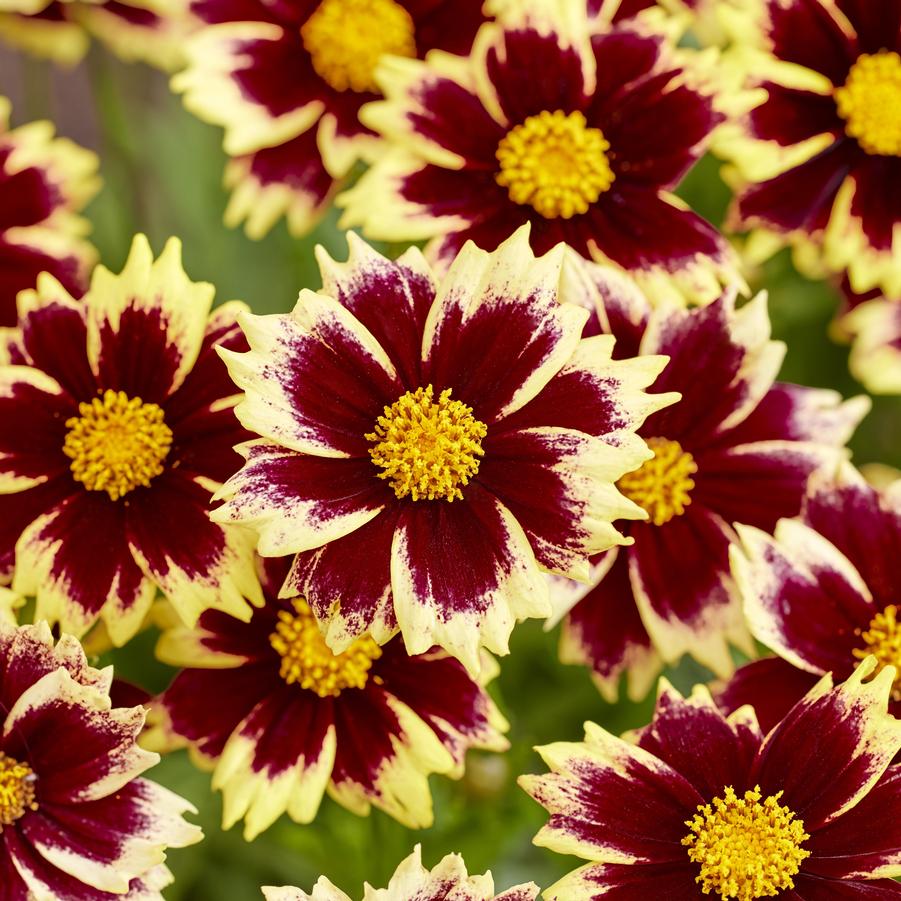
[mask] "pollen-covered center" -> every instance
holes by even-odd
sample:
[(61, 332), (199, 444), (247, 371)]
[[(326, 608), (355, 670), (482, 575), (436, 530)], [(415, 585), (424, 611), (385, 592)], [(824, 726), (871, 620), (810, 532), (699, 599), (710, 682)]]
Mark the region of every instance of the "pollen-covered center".
[(856, 139), (863, 150), (872, 155), (901, 156), (901, 57), (896, 51), (883, 51), (875, 54), (862, 54), (852, 66), (845, 84), (835, 90), (834, 95), (839, 115), (844, 119), (847, 134)]
[(899, 621), (899, 606), (892, 604), (875, 615), (866, 631), (857, 630), (864, 647), (852, 651), (855, 658), (862, 660), (871, 655), (875, 656), (879, 665), (879, 670), (886, 666), (895, 666), (897, 675), (892, 692), (894, 700), (901, 700), (901, 621)]
[(394, 0), (323, 0), (301, 28), (300, 33), (315, 72), (333, 88), (339, 91), (371, 92), (379, 90), (374, 78), (374, 71), (381, 57), (387, 54), (406, 57), (416, 57), (414, 21), (406, 9)]
[(530, 117), (512, 129), (498, 144), (496, 156), (501, 168), (496, 177), (497, 183), (508, 190), (509, 197), (514, 203), (531, 206), (545, 218), (568, 218), (588, 212), (589, 207), (613, 184), (614, 176), (606, 152), (611, 148), (600, 129), (588, 126), (584, 115), (577, 111), (568, 114), (558, 110), (553, 112), (545, 111)]
[(70, 467), (73, 477), (90, 490), (107, 492), (111, 499), (116, 500), (139, 486), (148, 486), (153, 478), (161, 474), (173, 440), (173, 434), (165, 422), (162, 408), (153, 403), (147, 403), (136, 397), (131, 398), (122, 391), (107, 389), (101, 398), (79, 404), (79, 415), (66, 421), (67, 432), (62, 451), (72, 460)]
[(35, 787), (36, 778), (29, 766), (16, 760), (0, 751), (0, 833), (4, 826), (12, 825), (30, 810), (37, 810)]
[(309, 605), (300, 597), (291, 600), (292, 609), (279, 612), (275, 630), (269, 637), (271, 647), (281, 656), (280, 675), (288, 684), (298, 684), (301, 688), (311, 690), (321, 697), (336, 697), (346, 688), (362, 689), (367, 683), (371, 666), (382, 654), (381, 648), (368, 636), (357, 639), (347, 650), (335, 655), (325, 641)]
[(691, 501), (690, 493), (696, 485), (691, 476), (696, 473), (698, 468), (691, 453), (683, 450), (678, 442), (664, 438), (652, 437), (646, 442), (655, 455), (638, 469), (621, 477), (616, 486), (624, 495), (648, 512), (650, 522), (660, 527), (676, 516), (682, 515)]
[(477, 472), (484, 452), (481, 443), (487, 432), (487, 426), (475, 418), (472, 409), (460, 401), (451, 399), (451, 389), (445, 389), (435, 401), (433, 385), (407, 392), (393, 404), (385, 407), (383, 415), (378, 418), (374, 431), (364, 436), (372, 445), (369, 451), (373, 463), (382, 470), (378, 476), (389, 481), (398, 498), (411, 496), (414, 501), (442, 499), (450, 501), (462, 498), (462, 489)]
[(725, 789), (724, 796), (715, 798), (711, 804), (699, 805), (697, 814), (685, 824), (691, 829), (681, 843), (687, 847), (690, 860), (700, 865), (700, 872), (696, 879), (704, 894), (716, 894), (725, 901), (748, 901), (775, 896), (793, 887), (793, 877), (799, 872), (801, 864), (811, 853), (800, 846), (810, 837), (804, 830), (804, 825), (789, 808), (778, 803), (782, 792), (763, 798), (759, 786), (738, 797), (731, 786)]

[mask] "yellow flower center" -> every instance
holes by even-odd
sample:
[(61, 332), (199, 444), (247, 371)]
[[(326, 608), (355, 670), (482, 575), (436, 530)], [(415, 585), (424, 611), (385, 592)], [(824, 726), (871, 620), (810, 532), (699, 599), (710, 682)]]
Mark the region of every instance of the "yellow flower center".
[(80, 416), (70, 418), (65, 424), (68, 430), (62, 451), (72, 460), (70, 467), (74, 478), (83, 483), (88, 490), (106, 491), (114, 501), (139, 486), (148, 486), (153, 478), (161, 474), (173, 440), (173, 434), (165, 423), (162, 408), (153, 403), (145, 403), (139, 398), (129, 398), (124, 392), (107, 389), (102, 397), (79, 405)]
[(901, 156), (901, 56), (896, 52), (883, 51), (875, 54), (862, 54), (852, 66), (844, 86), (837, 88), (834, 93), (839, 115), (844, 119), (847, 134), (856, 139), (866, 153), (876, 155)]
[(612, 184), (615, 178), (606, 154), (610, 146), (600, 129), (587, 126), (585, 116), (578, 111), (567, 114), (558, 110), (554, 112), (545, 111), (530, 117), (510, 131), (498, 144), (496, 156), (501, 168), (496, 177), (497, 184), (508, 189), (509, 197), (514, 203), (531, 206), (545, 218), (569, 218), (585, 212)]
[(879, 671), (886, 666), (896, 666), (897, 676), (894, 683), (892, 695), (895, 700), (901, 701), (901, 622), (898, 618), (899, 610), (898, 605), (890, 605), (873, 617), (868, 630), (857, 630), (864, 644), (863, 648), (852, 650), (855, 659), (862, 660), (872, 654), (877, 658)]
[(323, 0), (299, 31), (316, 73), (333, 88), (339, 91), (372, 92), (379, 91), (374, 78), (374, 71), (381, 57), (388, 54), (412, 58), (416, 56), (414, 21), (405, 8), (393, 0)]
[(637, 470), (626, 474), (618, 481), (617, 486), (623, 494), (648, 512), (651, 523), (657, 526), (663, 525), (676, 516), (682, 515), (691, 501), (690, 493), (696, 484), (691, 477), (699, 469), (691, 454), (683, 449), (679, 443), (665, 438), (654, 437), (646, 440), (654, 455)]
[(478, 471), (483, 450), (481, 444), (488, 427), (473, 416), (471, 407), (450, 398), (451, 389), (443, 390), (436, 403), (432, 384), (406, 393), (392, 405), (385, 408), (373, 432), (365, 435), (366, 440), (374, 443), (369, 452), (373, 462), (382, 469), (379, 478), (388, 479), (398, 499), (410, 495), (414, 501), (425, 499), (432, 500), (441, 498), (451, 501), (462, 498), (461, 486), (465, 486)]
[(811, 855), (799, 846), (811, 836), (804, 832), (803, 822), (797, 819), (790, 809), (778, 803), (781, 791), (762, 800), (759, 785), (739, 799), (731, 786), (725, 789), (724, 797), (714, 799), (713, 804), (699, 805), (697, 814), (686, 823), (691, 832), (681, 841), (688, 849), (689, 858), (700, 865), (700, 872), (696, 879), (704, 894), (716, 893), (724, 900), (749, 901), (778, 895), (784, 890), (793, 888), (793, 877), (799, 872), (802, 861)]
[(321, 697), (337, 697), (346, 688), (362, 689), (366, 685), (372, 663), (382, 655), (382, 649), (368, 635), (358, 639), (345, 651), (335, 655), (326, 643), (309, 605), (300, 597), (292, 601), (293, 612), (284, 610), (279, 613), (275, 631), (270, 636), (270, 644), (281, 657), (280, 676), (289, 684), (298, 683), (301, 688), (311, 690)]
[(29, 810), (37, 810), (35, 791), (35, 777), (30, 767), (1, 752), (0, 753), (0, 833), (4, 826), (12, 825)]

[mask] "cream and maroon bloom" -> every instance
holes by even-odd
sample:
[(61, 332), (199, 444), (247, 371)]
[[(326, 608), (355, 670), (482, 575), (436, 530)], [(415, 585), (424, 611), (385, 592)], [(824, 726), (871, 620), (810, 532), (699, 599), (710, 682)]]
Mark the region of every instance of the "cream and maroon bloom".
[(77, 640), (65, 634), (56, 645), (46, 624), (12, 627), (0, 624), (0, 894), (5, 901), (112, 901), (117, 898), (135, 901), (162, 901), (161, 889), (173, 881), (164, 863), (166, 847), (184, 847), (202, 839), (199, 828), (184, 821), (183, 814), (194, 811), (190, 803), (140, 776), (160, 758), (135, 744), (146, 715), (143, 707), (115, 708), (110, 699), (111, 669), (91, 669)]
[(514, 622), (551, 613), (549, 591), (541, 569), (587, 579), (588, 556), (624, 541), (611, 521), (645, 515), (615, 489), (614, 482), (650, 455), (635, 431), (647, 414), (673, 400), (643, 393), (665, 362), (659, 357), (613, 362), (610, 337), (580, 338), (588, 312), (557, 300), (563, 247), (535, 259), (524, 228), (491, 255), (468, 244), (439, 284), (416, 248), (392, 263), (350, 234), (351, 259), (342, 265), (319, 253), (324, 285), (322, 292), (302, 291), (292, 314), (239, 317), (252, 350), (246, 354), (222, 351), (235, 381), (247, 394), (236, 411), (243, 425), (262, 437), (243, 446), (246, 464), (218, 493), (228, 501), (212, 513), (215, 520), (254, 527), (263, 556), (298, 555), (281, 593), (306, 597), (332, 649), (339, 654), (366, 632), (380, 645), (401, 630), (409, 654), (421, 654), (437, 643), (477, 672), (480, 646), (505, 655)]
[(83, 238), (89, 226), (78, 214), (97, 191), (99, 184), (96, 174), (98, 163), (95, 155), (65, 139), (54, 137), (53, 126), (47, 121), (33, 122), (14, 129), (9, 128), (10, 103), (0, 95), (0, 329), (16, 323), (16, 296), (19, 291), (34, 287), (40, 271), (52, 272), (71, 293), (80, 294), (86, 286), (87, 275), (95, 257), (95, 250)]
[(482, 0), (287, 0), (278, 4), (263, 0), (194, 0), (190, 8), (202, 26), (187, 47), (188, 67), (173, 80), (174, 89), (184, 94), (185, 105), (200, 118), (225, 128), (224, 148), (232, 158), (226, 171), (226, 184), (233, 192), (224, 218), (229, 227), (244, 224), (247, 235), (259, 239), (284, 215), (292, 235), (303, 235), (315, 225), (331, 201), (335, 191), (359, 158), (372, 156), (378, 138), (357, 119), (361, 105), (380, 96), (372, 71), (385, 53), (414, 58), (434, 48), (466, 54), (483, 19)]
[[(764, 727), (785, 711), (824, 673), (831, 673), (836, 680), (845, 679), (865, 656), (874, 655), (879, 667), (893, 666), (901, 672), (901, 481), (881, 491), (872, 487), (848, 464), (835, 477), (815, 476), (799, 519), (780, 520), (773, 536), (753, 528), (739, 527), (742, 545), (733, 549), (733, 571), (744, 601), (748, 623), (755, 636), (779, 656), (745, 665), (718, 696), (728, 709), (746, 703), (753, 704)], [(901, 679), (893, 684), (891, 711), (901, 717)]]
[(538, 749), (552, 773), (521, 777), (520, 783), (550, 814), (549, 822), (535, 837), (536, 844), (589, 861), (543, 893), (547, 901), (602, 898), (611, 901), (706, 901), (746, 901), (774, 897), (790, 901), (837, 901), (843, 899), (878, 901), (901, 898), (901, 886), (891, 878), (901, 876), (901, 820), (896, 816), (901, 798), (901, 767), (890, 765), (901, 744), (901, 724), (885, 711), (894, 673), (887, 668), (870, 680), (876, 665), (870, 658), (837, 688), (827, 675), (764, 737), (749, 706), (725, 717), (702, 686), (685, 699), (663, 680), (653, 721), (628, 741), (587, 722), (584, 743), (555, 743)]
[(467, 239), (491, 251), (524, 223), (530, 223), (532, 248), (539, 254), (564, 241), (585, 258), (608, 261), (656, 283), (671, 275), (690, 296), (705, 299), (716, 296), (721, 280), (735, 278), (728, 246), (716, 230), (669, 193), (706, 148), (712, 131), (719, 121), (702, 66), (689, 62), (687, 52), (675, 51), (670, 39), (631, 20), (612, 26), (589, 25), (584, 0), (539, 3), (515, 3), (502, 22), (483, 25), (467, 60), (433, 53), (425, 62), (388, 58), (377, 72), (387, 100), (364, 107), (360, 119), (384, 136), (390, 148), (339, 202), (347, 208), (341, 224), (362, 225), (367, 236), (389, 240), (431, 239), (426, 252), (433, 259), (447, 264)]
[[(459, 662), (436, 647), (418, 656), (408, 656), (399, 637), (382, 646), (363, 635), (338, 655), (328, 649), (308, 603), (301, 597), (278, 598), (290, 565), (288, 557), (262, 562), (266, 602), (246, 624), (218, 611), (206, 611), (192, 630), (179, 623), (164, 632), (157, 651), (162, 661), (184, 668), (159, 700), (151, 746), (168, 749), (188, 745), (197, 764), (213, 770), (213, 788), (223, 791), (225, 829), (243, 818), (246, 838), (253, 839), (285, 812), (298, 823), (313, 821), (325, 792), (356, 814), (366, 815), (374, 805), (412, 829), (432, 825), (432, 806), (427, 777), (434, 772), (460, 778), (468, 748), (502, 752), (509, 746), (502, 733), (508, 726), (481, 684), (471, 679)], [(363, 562), (350, 559), (347, 568)]]
[[(362, 901), (534, 901), (539, 890), (534, 883), (522, 884), (495, 895), (494, 882), (490, 872), (483, 875), (469, 875), (464, 860), (457, 854), (448, 854), (430, 871), (422, 865), (420, 845), (416, 845), (413, 852), (399, 864), (386, 889), (376, 889), (366, 883)], [(293, 887), (263, 887), (263, 893), (267, 901), (351, 901), (350, 897), (322, 875), (309, 894)]]
[(764, 295), (736, 309), (734, 295), (726, 294), (705, 307), (686, 309), (664, 301), (654, 306), (634, 286), (602, 267), (583, 267), (581, 284), (571, 280), (564, 296), (592, 303), (596, 310), (590, 329), (614, 335), (616, 355), (664, 354), (670, 360), (652, 390), (680, 392), (680, 402), (649, 417), (639, 431), (654, 452), (654, 458), (618, 481), (619, 490), (649, 513), (647, 521), (631, 523), (623, 530), (633, 542), (595, 559), (592, 584), (583, 586), (554, 582), (562, 608), (578, 600), (562, 627), (561, 656), (564, 662), (589, 664), (604, 696), (615, 697), (622, 672), (628, 671), (630, 697), (644, 697), (664, 662), (674, 664), (686, 652), (722, 677), (733, 671), (730, 643), (753, 655), (737, 591), (730, 574), (729, 547), (735, 539), (734, 522), (771, 530), (779, 518), (798, 514), (811, 473), (825, 466), (834, 470), (846, 453), (842, 447), (869, 406), (866, 397), (844, 402), (837, 393), (775, 382), (786, 348), (772, 339)]
[(743, 14), (735, 16), (732, 29), (738, 47), (732, 56), (736, 69), (756, 98), (756, 106), (740, 119), (733, 134), (724, 137), (718, 150), (736, 164), (738, 192), (731, 227), (754, 230), (750, 253), (762, 256), (784, 243), (798, 248), (796, 259), (803, 268), (849, 274), (852, 288), (859, 293), (878, 287), (891, 296), (901, 295), (901, 92), (901, 4), (896, 0), (746, 0)]
[(37, 289), (19, 295), (19, 328), (11, 331), (10, 364), (0, 366), (0, 576), (22, 596), (36, 596), (36, 616), (79, 637), (101, 619), (115, 645), (126, 643), (140, 628), (159, 588), (188, 623), (212, 605), (246, 619), (251, 614), (244, 598), (261, 601), (253, 564), (251, 535), (209, 522), (210, 496), (241, 464), (232, 446), (248, 437), (234, 417), (235, 388), (216, 352), (218, 347), (246, 347), (236, 317), (244, 304), (228, 303), (210, 313), (215, 288), (207, 283), (192, 283), (182, 269), (180, 244), (174, 238), (156, 261), (145, 238), (138, 236), (120, 276), (98, 266), (83, 300), (76, 302), (52, 276), (41, 274)]
[(901, 291), (895, 297), (887, 297), (878, 288), (862, 294), (853, 292), (845, 279), (841, 287), (849, 310), (836, 321), (836, 332), (852, 341), (848, 367), (854, 377), (863, 384), (871, 394), (901, 394)]

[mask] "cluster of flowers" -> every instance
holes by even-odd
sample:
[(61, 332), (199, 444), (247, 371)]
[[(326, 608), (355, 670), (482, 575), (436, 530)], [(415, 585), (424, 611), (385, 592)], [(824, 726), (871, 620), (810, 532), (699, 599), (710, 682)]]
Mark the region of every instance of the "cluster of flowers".
[[(843, 283), (854, 308), (840, 323), (858, 337), (854, 366), (873, 390), (901, 390), (901, 315), (901, 24), (901, 0), (729, 0), (719, 3), (498, 0), (463, 2), (195, 0), (189, 11), (74, 0), (34, 6), (0, 13), (0, 35), (132, 18), (143, 28), (195, 31), (173, 82), (193, 111), (226, 127), (232, 221), (261, 236), (284, 214), (296, 233), (311, 228), (360, 159), (372, 165), (337, 201), (370, 238), (429, 242), (391, 261), (350, 232), (347, 262), (319, 253), (323, 288), (302, 291), (292, 312), (259, 317), (235, 300), (213, 308), (214, 287), (188, 279), (175, 239), (157, 257), (139, 235), (121, 274), (96, 265), (79, 211), (96, 190), (96, 160), (37, 122), (10, 131), (0, 108), (0, 586), (0, 899), (159, 899), (170, 878), (163, 851), (199, 840), (187, 803), (139, 776), (163, 753), (185, 746), (224, 796), (223, 821), (253, 839), (283, 814), (311, 823), (326, 793), (358, 816), (376, 806), (412, 829), (431, 825), (430, 774), (460, 778), (469, 748), (504, 752), (507, 723), (486, 690), (518, 620), (562, 621), (560, 659), (589, 665), (604, 696), (646, 696), (665, 665), (690, 654), (722, 680), (684, 699), (662, 679), (652, 724), (620, 739), (589, 723), (584, 742), (541, 748), (550, 773), (520, 783), (551, 815), (535, 842), (589, 861), (546, 893), (549, 899), (884, 899), (901, 897), (901, 769), (901, 620), (896, 589), (901, 557), (901, 482), (875, 489), (851, 466), (845, 446), (870, 402), (776, 381), (786, 347), (771, 338), (765, 296), (744, 301), (739, 255), (723, 236), (670, 193), (710, 145), (732, 162), (733, 223), (752, 262), (789, 243), (803, 269)], [(470, 876), (454, 854), (427, 871), (417, 849), (369, 899), (534, 899), (531, 883), (495, 896), (491, 876)], [(87, 663), (80, 641), (123, 647), (150, 622), (161, 628), (157, 656), (180, 671), (163, 695), (146, 701)], [(324, 878), (312, 890), (265, 888), (269, 901), (349, 899)], [(693, 51), (676, 43), (687, 24), (711, 46)], [(773, 652), (734, 671), (734, 650), (757, 657), (755, 638)], [(16, 624), (27, 599), (36, 624)]]

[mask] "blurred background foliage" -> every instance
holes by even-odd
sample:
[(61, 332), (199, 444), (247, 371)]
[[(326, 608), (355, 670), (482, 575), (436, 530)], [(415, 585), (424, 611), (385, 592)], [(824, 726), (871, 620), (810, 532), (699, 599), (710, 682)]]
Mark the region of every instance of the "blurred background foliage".
[[(221, 800), (209, 790), (209, 775), (195, 770), (182, 752), (169, 756), (149, 775), (193, 801), (207, 837), (201, 845), (169, 855), (176, 880), (165, 896), (173, 901), (242, 901), (259, 898), (261, 884), (295, 884), (307, 890), (321, 873), (358, 899), (364, 880), (380, 888), (416, 842), (422, 842), (424, 862), (431, 867), (448, 851), (461, 851), (472, 874), (492, 870), (498, 890), (529, 879), (545, 888), (579, 863), (530, 845), (547, 814), (515, 786), (516, 774), (544, 770), (532, 745), (581, 738), (583, 721), (589, 718), (615, 733), (645, 724), (654, 702), (608, 704), (599, 696), (584, 668), (560, 666), (556, 658), (557, 636), (531, 621), (519, 627), (492, 691), (511, 723), (511, 751), (505, 755), (470, 754), (463, 783), (432, 778), (436, 826), (421, 832), (410, 831), (379, 812), (360, 819), (327, 799), (314, 825), (300, 827), (285, 817), (250, 845), (242, 839), (239, 826), (226, 833), (220, 829)], [(347, 253), (334, 211), (307, 239), (292, 239), (281, 222), (264, 241), (255, 242), (221, 225), (227, 197), (221, 185), (224, 163), (220, 131), (193, 118), (169, 92), (165, 76), (142, 66), (126, 66), (96, 47), (82, 66), (66, 73), (10, 53), (0, 53), (0, 92), (13, 100), (13, 124), (46, 117), (54, 120), (60, 133), (99, 152), (104, 188), (87, 212), (103, 263), (118, 272), (135, 232), (146, 232), (157, 252), (171, 234), (183, 239), (185, 266), (192, 278), (214, 282), (219, 300), (242, 298), (258, 313), (288, 311), (301, 288), (319, 288), (320, 282), (312, 251), (319, 242), (340, 259)], [(847, 371), (847, 349), (828, 338), (828, 325), (839, 305), (831, 285), (803, 280), (783, 252), (755, 274), (753, 290), (768, 289), (774, 335), (789, 345), (782, 378), (803, 384), (834, 388), (847, 397), (862, 392)], [(901, 466), (901, 399), (875, 397), (873, 409), (852, 441), (855, 462)], [(729, 197), (716, 160), (707, 157), (687, 178), (678, 193), (710, 221), (720, 225)], [(151, 690), (163, 689), (173, 673), (153, 660), (154, 633), (149, 631), (109, 657), (119, 674)], [(710, 674), (687, 660), (666, 675), (684, 692)]]

